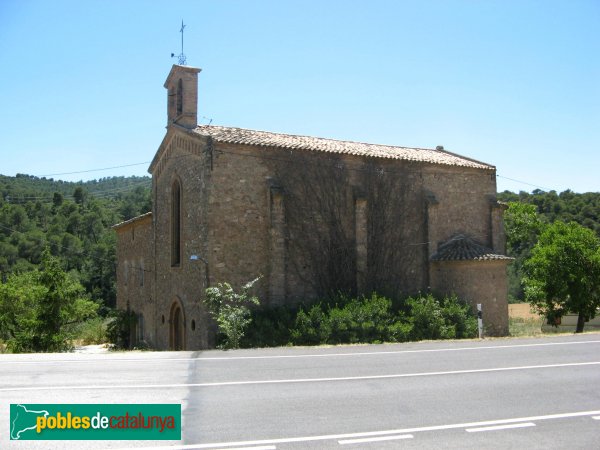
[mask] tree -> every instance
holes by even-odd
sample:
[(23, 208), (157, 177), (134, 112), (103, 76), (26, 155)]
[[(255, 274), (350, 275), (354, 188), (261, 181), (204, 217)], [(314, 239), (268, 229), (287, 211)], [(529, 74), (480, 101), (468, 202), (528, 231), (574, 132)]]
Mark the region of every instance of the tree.
[(76, 204), (83, 205), (83, 204), (87, 197), (87, 193), (85, 189), (79, 186), (74, 190), (73, 195), (73, 197), (75, 201)]
[(53, 203), (54, 207), (60, 207), (62, 204), (64, 200), (64, 199), (63, 195), (57, 192), (54, 192), (53, 197)]
[(522, 281), (524, 275), (523, 270), (524, 263), (530, 255), (532, 249), (536, 243), (543, 228), (544, 224), (540, 219), (535, 205), (510, 201), (504, 215), (504, 219), (507, 241), (507, 251), (509, 255), (515, 258), (514, 262), (508, 267), (509, 281), (509, 298), (523, 300), (524, 296)]
[(600, 240), (594, 232), (574, 222), (569, 223), (555, 222), (544, 230), (532, 252), (531, 258), (526, 261), (524, 282), (526, 299), (552, 322), (569, 312), (578, 313), (578, 318), (576, 332), (582, 332), (585, 321), (595, 317), (597, 310), (600, 306)]
[(47, 249), (42, 256), (41, 269), (21, 274), (12, 274), (5, 283), (0, 285), (0, 338), (6, 340), (9, 348), (17, 352), (46, 352), (67, 350), (70, 346), (70, 331), (74, 325), (96, 315), (97, 304), (85, 298), (83, 287), (63, 271), (57, 258), (51, 256)]
[(210, 287), (206, 289), (206, 297), (204, 302), (207, 307), (209, 312), (216, 320), (219, 330), (225, 337), (224, 348), (238, 348), (246, 328), (251, 323), (249, 304), (259, 305), (259, 299), (255, 296), (249, 296), (249, 291), (260, 278), (260, 276), (244, 285), (241, 289), (240, 293), (236, 293), (229, 283), (219, 283), (217, 287)]
[(508, 207), (504, 215), (504, 220), (506, 231), (507, 242), (511, 256), (518, 256), (530, 249), (534, 246), (542, 229), (542, 223), (537, 213), (535, 205), (516, 202), (509, 202)]

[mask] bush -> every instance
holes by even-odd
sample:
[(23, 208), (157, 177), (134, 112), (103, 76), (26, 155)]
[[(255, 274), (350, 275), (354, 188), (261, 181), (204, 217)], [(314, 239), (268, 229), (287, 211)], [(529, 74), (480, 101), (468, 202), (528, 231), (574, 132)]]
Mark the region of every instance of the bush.
[(107, 322), (106, 333), (109, 342), (113, 344), (115, 349), (129, 349), (132, 343), (131, 341), (132, 333), (137, 323), (137, 315), (132, 311), (128, 309), (126, 310), (117, 310), (112, 312)]
[(407, 341), (412, 326), (402, 312), (393, 310), (391, 300), (373, 293), (370, 297), (364, 297), (356, 299), (339, 298), (341, 305), (321, 303), (312, 306), (307, 313), (303, 308), (298, 312), (294, 326), (291, 332), (292, 343), (302, 345), (334, 344), (351, 343), (371, 343), (387, 341), (398, 342)]
[(409, 321), (397, 321), (388, 326), (388, 342), (406, 342), (410, 340), (412, 333), (413, 328), (413, 324)]
[(250, 310), (247, 305), (252, 304), (259, 305), (258, 297), (249, 295), (249, 291), (260, 278), (260, 276), (244, 285), (237, 294), (229, 283), (220, 283), (215, 287), (210, 287), (205, 290), (206, 296), (204, 302), (209, 312), (217, 322), (218, 328), (222, 338), (221, 345), (224, 348), (238, 348), (247, 327), (252, 321)]
[(413, 340), (475, 337), (477, 333), (477, 321), (469, 306), (456, 297), (448, 297), (438, 300), (432, 295), (421, 296), (393, 302), (387, 298), (373, 293), (370, 297), (350, 298), (339, 296), (334, 299), (296, 308), (285, 306), (256, 310), (252, 312), (253, 321), (243, 341), (243, 347), (294, 345), (312, 345), (358, 343), (402, 342)]
[(107, 324), (105, 318), (97, 317), (78, 325), (74, 331), (74, 340), (78, 341), (82, 345), (101, 344), (107, 342)]
[(298, 313), (298, 308), (287, 306), (272, 306), (274, 307), (252, 309), (250, 314), (251, 324), (247, 329), (241, 341), (240, 346), (244, 348), (259, 347), (271, 347), (288, 345), (291, 341), (291, 330), (294, 326), (295, 321)]
[(409, 313), (412, 323), (411, 340), (438, 339), (446, 339), (475, 337), (477, 334), (477, 321), (469, 306), (454, 296), (446, 297), (441, 300), (437, 300), (432, 294), (413, 298), (409, 298), (406, 303), (409, 308)]
[(35, 271), (10, 275), (5, 283), (0, 283), (0, 339), (4, 340), (9, 351), (14, 352), (48, 352), (65, 351), (72, 349), (73, 330), (78, 324), (96, 316), (99, 305), (85, 297), (83, 286), (61, 267), (60, 261), (51, 255), (47, 249), (42, 254), (42, 264)]
[(331, 333), (330, 321), (328, 316), (324, 312), (320, 303), (312, 306), (307, 313), (301, 308), (297, 314), (294, 329), (291, 330), (291, 334), (292, 342), (296, 345), (317, 345), (326, 343)]

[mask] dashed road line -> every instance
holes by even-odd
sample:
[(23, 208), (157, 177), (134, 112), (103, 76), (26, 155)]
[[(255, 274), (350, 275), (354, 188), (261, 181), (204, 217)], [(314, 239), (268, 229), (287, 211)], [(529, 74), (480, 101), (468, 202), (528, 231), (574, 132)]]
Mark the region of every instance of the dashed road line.
[(537, 425), (532, 422), (527, 422), (523, 423), (520, 423), (505, 425), (489, 426), (485, 427), (467, 428), (466, 431), (471, 433), (476, 432), (494, 431), (501, 430), (519, 428), (531, 427), (535, 427)]
[(236, 447), (244, 447), (293, 443), (300, 443), (333, 440), (345, 440), (405, 435), (422, 432), (497, 426), (497, 425), (520, 424), (530, 422), (600, 415), (600, 410), (594, 410), (592, 411), (584, 411), (514, 418), (451, 424), (388, 430), (366, 432), (308, 436), (227, 442), (186, 445), (182, 446), (137, 448), (125, 448), (119, 450), (166, 450), (211, 449), (220, 448), (230, 450)]
[(352, 439), (342, 440), (338, 440), (338, 444), (344, 445), (362, 443), (378, 442), (385, 441), (397, 440), (406, 439), (411, 439), (415, 437), (411, 434), (403, 434), (401, 435), (396, 435), (379, 437), (367, 438)]
[[(272, 445), (268, 445), (266, 446), (242, 447), (232, 448), (223, 448), (217, 449), (219, 448), (211, 449), (212, 450), (276, 450), (276, 446)], [(184, 448), (181, 450), (198, 448), (198, 447), (189, 446)]]

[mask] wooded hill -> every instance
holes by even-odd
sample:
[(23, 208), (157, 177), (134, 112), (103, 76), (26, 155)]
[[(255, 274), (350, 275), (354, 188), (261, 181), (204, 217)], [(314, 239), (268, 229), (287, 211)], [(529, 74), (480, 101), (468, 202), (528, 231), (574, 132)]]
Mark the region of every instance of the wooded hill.
[(110, 226), (151, 210), (151, 198), (150, 193), (151, 179), (147, 177), (113, 177), (84, 182), (67, 182), (19, 174), (15, 177), (0, 176), (0, 277), (3, 282), (9, 273), (30, 271), (40, 263), (42, 252), (46, 247), (63, 261), (64, 268), (74, 274), (85, 288), (91, 298), (106, 308), (114, 307), (116, 299), (115, 284), (115, 273), (116, 263), (115, 254), (116, 238)]
[[(4, 281), (9, 273), (30, 271), (40, 263), (43, 248), (48, 247), (53, 255), (60, 257), (66, 270), (75, 275), (87, 291), (90, 297), (108, 309), (115, 306), (115, 275), (116, 271), (115, 248), (116, 238), (110, 226), (151, 210), (151, 179), (147, 177), (112, 177), (84, 182), (68, 182), (19, 174), (15, 177), (0, 176), (0, 281)], [(542, 220), (548, 222), (558, 221), (576, 221), (600, 235), (600, 193), (590, 193), (578, 194), (567, 190), (559, 194), (554, 191), (547, 192), (536, 190), (531, 193), (506, 191), (499, 194), (499, 200), (506, 202), (516, 201), (535, 205)], [(518, 275), (513, 269), (511, 275), (511, 295), (515, 298), (520, 298)]]
[(503, 202), (519, 202), (535, 205), (542, 221), (550, 223), (559, 220), (566, 222), (574, 221), (588, 228), (594, 230), (600, 237), (600, 192), (590, 192), (580, 194), (567, 190), (559, 194), (555, 191), (544, 192), (538, 189), (531, 193), (527, 193), (522, 191), (517, 194), (507, 191), (498, 194), (498, 199)]

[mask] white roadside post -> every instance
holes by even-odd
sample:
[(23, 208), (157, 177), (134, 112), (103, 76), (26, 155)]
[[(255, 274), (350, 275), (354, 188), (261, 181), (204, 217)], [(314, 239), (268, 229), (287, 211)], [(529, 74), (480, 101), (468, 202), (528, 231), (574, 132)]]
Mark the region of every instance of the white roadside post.
[(477, 314), (478, 326), (478, 330), (479, 338), (482, 339), (483, 337), (483, 330), (482, 311), (482, 304), (478, 303), (477, 306)]

